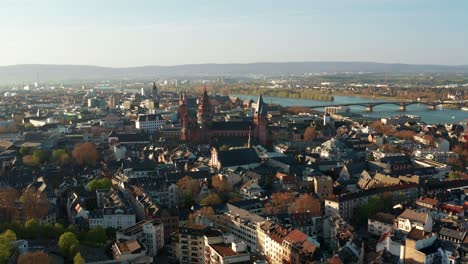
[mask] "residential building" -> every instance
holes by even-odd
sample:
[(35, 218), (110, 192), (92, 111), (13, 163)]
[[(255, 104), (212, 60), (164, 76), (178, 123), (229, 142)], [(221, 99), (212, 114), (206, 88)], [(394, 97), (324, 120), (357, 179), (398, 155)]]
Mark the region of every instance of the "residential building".
[(426, 232), (432, 232), (433, 221), (432, 217), (428, 214), (415, 211), (411, 209), (407, 209), (395, 219), (395, 228), (408, 233), (414, 228), (422, 230)]
[(164, 225), (155, 219), (146, 220), (139, 222), (134, 225), (122, 230), (116, 232), (116, 240), (120, 242), (135, 240), (137, 240), (145, 247), (147, 251), (147, 255), (153, 257), (157, 255), (159, 250), (161, 250), (164, 246)]
[(218, 227), (228, 233), (232, 234), (237, 238), (245, 242), (249, 251), (252, 252), (257, 252), (259, 247), (258, 246), (258, 227), (266, 220), (262, 217), (228, 203), (226, 205), (227, 209), (225, 213), (215, 218), (215, 227)]
[(148, 133), (153, 133), (159, 130), (164, 126), (166, 122), (162, 117), (160, 114), (149, 114), (147, 115), (139, 115), (136, 121), (135, 122), (135, 126), (138, 130), (139, 129)]
[(391, 231), (394, 225), (395, 217), (394, 215), (387, 213), (380, 212), (368, 218), (368, 232), (373, 235), (380, 236), (381, 236), (385, 233)]
[[(171, 244), (172, 256), (174, 260), (181, 264), (196, 263), (205, 263), (205, 244), (211, 244), (222, 243), (224, 240), (222, 232), (207, 226), (194, 223), (186, 223), (179, 228), (179, 231), (171, 235), (172, 240)], [(209, 256), (211, 260), (211, 254)]]
[(327, 196), (328, 196), (333, 193), (333, 179), (329, 176), (317, 176), (313, 178), (314, 186), (314, 191), (319, 197), (322, 202)]

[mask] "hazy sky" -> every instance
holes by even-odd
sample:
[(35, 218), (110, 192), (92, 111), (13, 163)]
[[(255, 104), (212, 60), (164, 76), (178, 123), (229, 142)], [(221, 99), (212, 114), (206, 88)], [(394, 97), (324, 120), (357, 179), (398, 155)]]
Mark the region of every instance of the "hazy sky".
[(282, 1), (264, 0), (106, 0), (0, 0), (0, 65), (35, 63), (52, 64), (81, 64), (119, 67), (149, 65), (168, 65), (211, 62), (216, 63), (275, 61), (365, 61), (437, 64), (468, 64), (468, 0), (286, 0)]

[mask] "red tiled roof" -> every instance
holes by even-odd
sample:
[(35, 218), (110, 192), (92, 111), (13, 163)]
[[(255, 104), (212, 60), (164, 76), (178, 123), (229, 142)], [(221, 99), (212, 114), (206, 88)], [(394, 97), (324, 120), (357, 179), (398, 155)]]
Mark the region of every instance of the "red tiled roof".
[(295, 229), (289, 233), (284, 239), (286, 241), (291, 244), (293, 244), (302, 242), (307, 239), (307, 235), (300, 231), (296, 229)]
[(232, 250), (232, 248), (227, 245), (223, 243), (219, 243), (221, 244), (212, 244), (211, 247), (219, 254), (223, 257), (225, 257), (234, 256), (238, 254)]
[(463, 207), (461, 206), (452, 205), (448, 204), (444, 204), (440, 206), (440, 209), (444, 211), (450, 212), (458, 214), (463, 212)]

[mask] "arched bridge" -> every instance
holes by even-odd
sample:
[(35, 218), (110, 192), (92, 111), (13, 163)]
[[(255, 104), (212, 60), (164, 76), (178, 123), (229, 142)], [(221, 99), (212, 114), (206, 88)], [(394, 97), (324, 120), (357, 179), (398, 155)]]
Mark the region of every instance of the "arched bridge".
[(466, 100), (464, 101), (408, 101), (392, 101), (370, 102), (351, 103), (337, 104), (332, 104), (313, 106), (308, 107), (311, 108), (324, 108), (329, 107), (352, 106), (360, 106), (365, 107), (367, 112), (372, 112), (374, 107), (381, 105), (388, 104), (398, 105), (401, 111), (405, 111), (407, 106), (415, 104), (422, 104), (427, 105), (430, 110), (435, 110), (438, 105), (454, 105), (458, 108), (463, 107), (468, 101)]

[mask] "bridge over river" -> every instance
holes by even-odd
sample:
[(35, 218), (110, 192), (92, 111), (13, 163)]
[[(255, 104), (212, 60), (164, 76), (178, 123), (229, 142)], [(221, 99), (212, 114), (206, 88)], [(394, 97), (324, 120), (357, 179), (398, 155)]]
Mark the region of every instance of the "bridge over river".
[(361, 106), (366, 108), (366, 111), (371, 112), (375, 109), (374, 108), (380, 105), (391, 104), (399, 106), (401, 111), (406, 111), (406, 107), (410, 105), (417, 104), (422, 104), (427, 105), (430, 110), (435, 110), (437, 106), (442, 105), (453, 105), (458, 108), (462, 108), (466, 104), (468, 103), (468, 99), (464, 101), (392, 101), (370, 102), (346, 103), (321, 105), (311, 106), (308, 107), (313, 109), (318, 108), (338, 107), (343, 106)]

